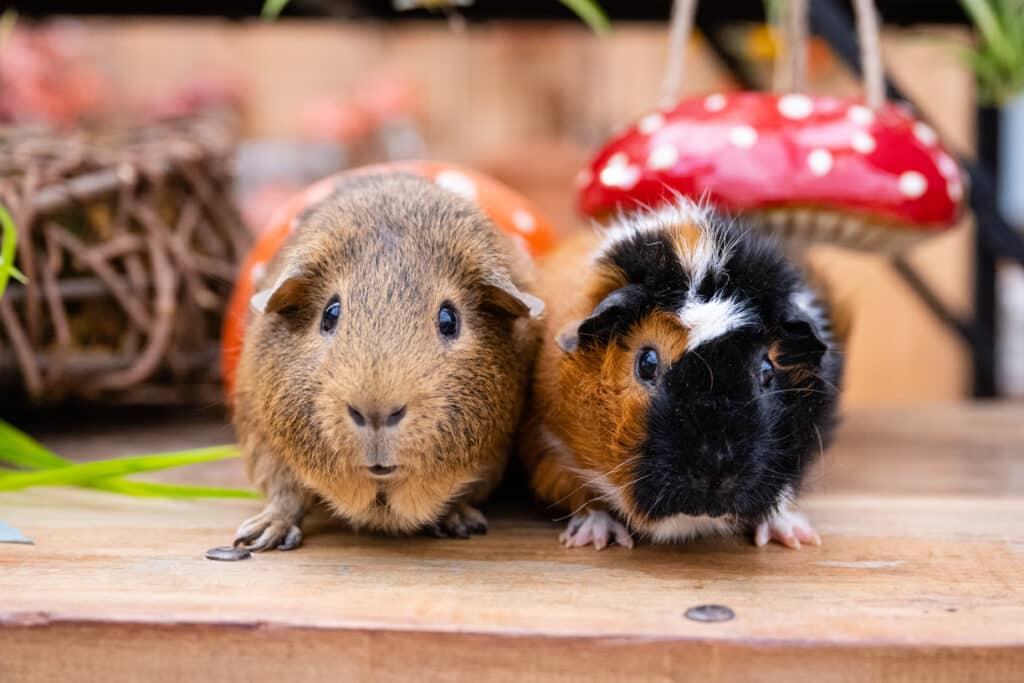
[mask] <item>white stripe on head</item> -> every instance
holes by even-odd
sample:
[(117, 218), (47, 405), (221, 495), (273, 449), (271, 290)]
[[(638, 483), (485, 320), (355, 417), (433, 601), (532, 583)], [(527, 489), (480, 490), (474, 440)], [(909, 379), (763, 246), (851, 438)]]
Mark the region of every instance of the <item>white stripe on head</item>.
[(707, 201), (696, 202), (677, 193), (674, 201), (656, 210), (648, 208), (629, 214), (620, 214), (613, 227), (606, 232), (605, 238), (593, 257), (595, 261), (607, 255), (623, 242), (643, 235), (672, 234), (678, 231), (696, 229), (697, 239), (680, 239), (676, 256), (690, 283), (690, 289), (685, 303), (678, 313), (679, 319), (689, 330), (688, 348), (692, 348), (756, 321), (756, 315), (739, 301), (714, 295), (709, 299), (701, 299), (695, 291), (707, 277), (714, 277), (724, 271), (739, 238), (738, 234), (730, 236), (729, 226), (718, 217)]
[(688, 330), (687, 349), (692, 349), (706, 342), (722, 336), (733, 330), (753, 323), (757, 318), (738, 301), (728, 298), (715, 297), (705, 301), (691, 295), (678, 314), (680, 320)]
[(594, 254), (594, 260), (598, 260), (613, 250), (615, 246), (638, 235), (643, 235), (686, 225), (694, 226), (703, 233), (712, 232), (713, 218), (713, 211), (710, 205), (704, 202), (698, 203), (681, 195), (676, 195), (675, 201), (658, 209), (645, 206), (633, 212), (628, 213), (621, 211), (610, 228), (604, 230), (605, 238)]

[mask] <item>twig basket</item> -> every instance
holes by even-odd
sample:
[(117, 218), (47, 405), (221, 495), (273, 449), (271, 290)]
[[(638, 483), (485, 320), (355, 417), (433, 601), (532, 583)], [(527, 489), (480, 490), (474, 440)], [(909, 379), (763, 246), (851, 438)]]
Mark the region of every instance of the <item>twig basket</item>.
[(250, 237), (230, 195), (236, 125), (227, 112), (208, 113), (114, 132), (77, 132), (62, 134), (36, 129), (0, 129), (0, 200), (14, 219), (18, 235), (17, 265), (29, 281), (25, 285), (11, 283), (0, 304), (0, 400), (26, 397), (36, 403), (53, 403), (69, 399), (139, 404), (219, 401), (218, 333), (238, 265), (250, 246)]

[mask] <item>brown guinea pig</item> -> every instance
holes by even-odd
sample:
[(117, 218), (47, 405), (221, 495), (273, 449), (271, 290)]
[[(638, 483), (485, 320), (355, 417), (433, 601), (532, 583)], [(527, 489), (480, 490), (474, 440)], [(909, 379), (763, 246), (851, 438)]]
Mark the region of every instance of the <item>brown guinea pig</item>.
[(486, 520), (477, 508), (494, 488), (504, 469), (520, 414), (537, 340), (529, 322), (544, 306), (524, 291), (533, 271), (528, 257), (471, 202), (413, 174), (391, 173), (350, 177), (340, 183), (333, 194), (300, 216), (295, 230), (258, 285), (244, 339), (235, 397), (235, 423), (251, 476), (268, 498), (264, 511), (240, 525), (235, 544), (254, 550), (294, 548), (301, 540), (301, 520), (315, 497), (355, 527), (403, 534), (426, 528), (436, 534), (462, 537), (486, 531)]
[(683, 199), (665, 209), (634, 213), (608, 232), (584, 234), (565, 244), (541, 264), (535, 292), (548, 302), (521, 449), (534, 493), (545, 503), (565, 508), (572, 516), (561, 540), (568, 546), (632, 545), (633, 533), (657, 541), (683, 540), (697, 535), (752, 530), (759, 546), (773, 539), (791, 547), (820, 541), (805, 517), (790, 506), (806, 469), (828, 442), (833, 429), (842, 363), (827, 314), (794, 266), (766, 238)]

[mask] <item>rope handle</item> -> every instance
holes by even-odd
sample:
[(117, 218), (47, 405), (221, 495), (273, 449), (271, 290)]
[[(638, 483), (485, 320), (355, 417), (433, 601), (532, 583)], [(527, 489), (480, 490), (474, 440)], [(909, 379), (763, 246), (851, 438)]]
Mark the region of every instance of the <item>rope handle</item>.
[[(780, 57), (777, 57), (773, 77), (774, 90), (785, 90), (784, 83), (788, 75), (788, 90), (799, 93), (806, 88), (807, 80), (806, 48), (808, 37), (808, 0), (785, 0), (780, 19), (786, 39), (786, 45)], [(873, 0), (854, 0), (855, 17), (858, 35), (865, 101), (870, 108), (878, 110), (885, 102), (885, 85), (879, 37), (879, 21)], [(685, 75), (685, 58), (688, 41), (693, 32), (694, 19), (698, 0), (674, 0), (670, 22), (669, 59), (662, 87), (662, 106), (669, 107), (679, 100)]]

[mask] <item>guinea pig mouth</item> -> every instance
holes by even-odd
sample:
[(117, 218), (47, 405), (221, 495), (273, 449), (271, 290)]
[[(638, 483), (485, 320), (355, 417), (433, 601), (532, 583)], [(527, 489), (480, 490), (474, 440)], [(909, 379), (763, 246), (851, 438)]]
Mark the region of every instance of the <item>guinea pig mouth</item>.
[(400, 472), (400, 466), (396, 465), (389, 465), (375, 464), (366, 467), (366, 471), (375, 479), (387, 479), (394, 478)]

